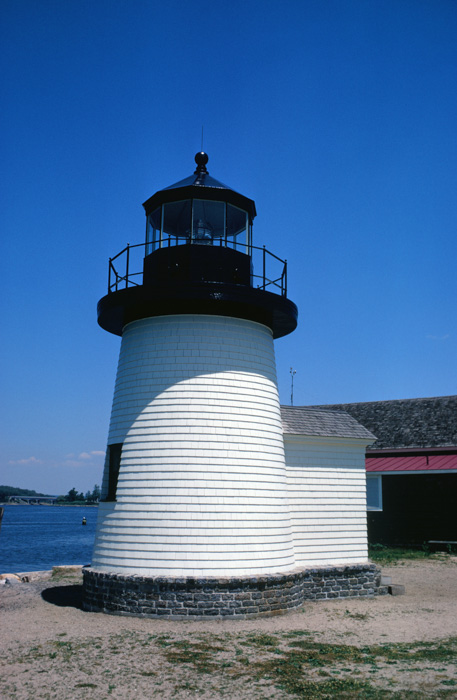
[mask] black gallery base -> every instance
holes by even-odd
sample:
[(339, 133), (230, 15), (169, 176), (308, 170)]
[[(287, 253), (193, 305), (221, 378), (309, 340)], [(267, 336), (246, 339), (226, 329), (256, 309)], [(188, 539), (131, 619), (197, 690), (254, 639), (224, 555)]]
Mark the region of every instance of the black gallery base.
[(294, 570), (286, 574), (239, 577), (153, 577), (113, 573), (87, 568), (83, 568), (83, 609), (87, 611), (150, 618), (158, 617), (171, 619), (219, 617), (252, 618), (285, 613), (302, 605), (304, 601), (356, 597), (370, 597), (387, 594), (387, 587), (381, 585), (381, 573), (374, 563), (356, 565)]

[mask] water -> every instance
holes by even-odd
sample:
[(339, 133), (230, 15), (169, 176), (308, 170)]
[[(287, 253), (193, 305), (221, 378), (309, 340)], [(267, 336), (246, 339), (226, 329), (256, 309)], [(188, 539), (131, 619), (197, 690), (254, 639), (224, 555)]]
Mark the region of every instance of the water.
[[(49, 506), (27, 505), (5, 505), (0, 532), (0, 573), (10, 573), (43, 570), (50, 570), (54, 565), (89, 564), (91, 560), (94, 541), (98, 508), (94, 507)], [(82, 517), (86, 517), (87, 525), (82, 525)]]

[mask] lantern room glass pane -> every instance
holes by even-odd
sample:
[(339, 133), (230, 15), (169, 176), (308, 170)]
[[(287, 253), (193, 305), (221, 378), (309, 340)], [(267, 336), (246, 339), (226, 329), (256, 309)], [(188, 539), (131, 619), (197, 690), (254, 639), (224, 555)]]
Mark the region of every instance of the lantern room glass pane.
[(163, 226), (163, 238), (174, 237), (176, 240), (176, 244), (188, 242), (190, 238), (191, 224), (191, 200), (181, 200), (183, 201), (174, 202), (163, 205), (164, 209)]
[(222, 202), (195, 199), (193, 202), (193, 218), (192, 241), (199, 244), (213, 244), (215, 239), (220, 239), (225, 237), (225, 204)]
[(248, 217), (247, 212), (236, 207), (230, 204), (227, 204), (227, 238), (229, 245), (233, 245), (234, 248), (237, 248), (237, 244), (241, 244), (240, 249), (244, 252), (249, 253), (249, 243), (247, 235), (248, 229)]
[(146, 256), (152, 252), (157, 248), (160, 247), (160, 238), (161, 216), (161, 207), (159, 207), (150, 214), (149, 214), (147, 218), (146, 241)]

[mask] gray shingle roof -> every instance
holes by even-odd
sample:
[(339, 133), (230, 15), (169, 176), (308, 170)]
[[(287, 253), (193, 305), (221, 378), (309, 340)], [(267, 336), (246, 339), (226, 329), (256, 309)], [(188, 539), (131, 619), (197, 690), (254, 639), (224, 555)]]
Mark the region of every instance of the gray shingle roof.
[(343, 410), (377, 436), (377, 440), (373, 447), (382, 449), (442, 447), (457, 446), (457, 396), (436, 397), (361, 403), (328, 405), (324, 407), (312, 407), (334, 410)]
[(366, 439), (372, 441), (375, 439), (374, 435), (365, 428), (346, 412), (339, 410), (331, 410), (321, 407), (293, 407), (281, 406), (281, 414), (284, 433), (291, 434), (312, 436), (357, 438)]

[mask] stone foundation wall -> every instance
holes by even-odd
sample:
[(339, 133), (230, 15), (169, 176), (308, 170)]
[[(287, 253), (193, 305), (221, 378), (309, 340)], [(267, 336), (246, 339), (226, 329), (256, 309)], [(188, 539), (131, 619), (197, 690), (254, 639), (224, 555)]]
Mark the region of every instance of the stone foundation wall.
[(87, 611), (152, 618), (159, 617), (171, 619), (218, 617), (257, 617), (284, 613), (301, 605), (304, 601), (361, 596), (368, 597), (387, 593), (387, 588), (380, 585), (381, 575), (375, 564), (362, 564), (350, 566), (295, 570), (287, 574), (228, 578), (161, 577), (131, 576), (100, 571), (90, 568), (83, 569), (83, 608)]

